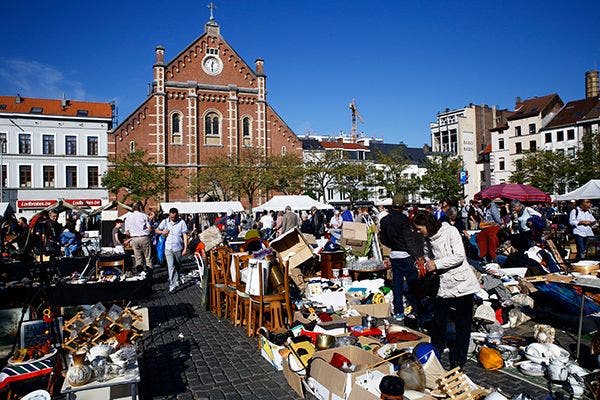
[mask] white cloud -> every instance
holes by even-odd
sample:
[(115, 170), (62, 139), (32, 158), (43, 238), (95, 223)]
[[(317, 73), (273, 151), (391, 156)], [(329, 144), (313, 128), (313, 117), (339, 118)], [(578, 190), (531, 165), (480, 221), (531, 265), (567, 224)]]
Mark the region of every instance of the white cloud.
[(31, 60), (16, 59), (0, 59), (0, 86), (4, 95), (13, 95), (18, 93), (25, 97), (52, 98), (62, 98), (63, 92), (68, 99), (85, 99), (86, 93), (82, 83), (68, 78), (58, 69), (50, 65)]

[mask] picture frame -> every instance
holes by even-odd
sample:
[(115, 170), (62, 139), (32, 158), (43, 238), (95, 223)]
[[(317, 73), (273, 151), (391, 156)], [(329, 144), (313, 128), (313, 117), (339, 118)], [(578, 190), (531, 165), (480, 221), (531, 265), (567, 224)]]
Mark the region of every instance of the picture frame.
[[(48, 337), (47, 333), (50, 324), (47, 323), (42, 320), (31, 320), (29, 321), (24, 321), (21, 327), (20, 334), (20, 347), (25, 348), (36, 345), (42, 344)], [(60, 338), (59, 337), (61, 344), (63, 340), (63, 317), (58, 317), (58, 327)]]

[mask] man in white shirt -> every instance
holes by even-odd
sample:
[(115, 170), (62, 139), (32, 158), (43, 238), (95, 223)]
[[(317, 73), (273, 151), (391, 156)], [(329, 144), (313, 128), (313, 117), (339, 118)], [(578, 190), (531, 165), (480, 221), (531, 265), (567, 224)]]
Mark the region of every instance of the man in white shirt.
[(143, 211), (143, 205), (140, 201), (133, 205), (133, 213), (126, 218), (125, 223), (125, 230), (127, 235), (131, 238), (130, 243), (134, 252), (135, 266), (138, 267), (143, 266), (145, 261), (146, 268), (152, 269), (151, 248), (151, 242), (150, 238), (151, 228), (147, 216)]
[(576, 259), (579, 260), (583, 259), (587, 250), (587, 244), (589, 236), (594, 236), (592, 227), (597, 224), (595, 217), (590, 213), (591, 203), (590, 199), (584, 199), (579, 201), (578, 206), (570, 212), (569, 218), (569, 222), (572, 227), (577, 249), (577, 254)]
[(166, 237), (165, 244), (165, 256), (167, 261), (169, 284), (169, 292), (173, 293), (179, 285), (179, 274), (182, 264), (182, 257), (187, 255), (188, 237), (187, 231), (187, 226), (184, 220), (180, 219), (177, 208), (171, 208), (169, 211), (169, 217), (161, 222), (155, 232)]
[(272, 217), (270, 213), (266, 210), (264, 210), (262, 216), (259, 221), (259, 226), (262, 238), (267, 239), (271, 236), (274, 222)]

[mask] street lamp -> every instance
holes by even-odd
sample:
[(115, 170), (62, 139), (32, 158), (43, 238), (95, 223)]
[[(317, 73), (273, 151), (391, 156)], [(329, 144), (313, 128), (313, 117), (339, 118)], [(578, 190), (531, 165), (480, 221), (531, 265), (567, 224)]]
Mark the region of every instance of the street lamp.
[(4, 179), (4, 172), (3, 155), (5, 152), (5, 146), (8, 140), (4, 137), (0, 137), (0, 203), (4, 202), (3, 201)]

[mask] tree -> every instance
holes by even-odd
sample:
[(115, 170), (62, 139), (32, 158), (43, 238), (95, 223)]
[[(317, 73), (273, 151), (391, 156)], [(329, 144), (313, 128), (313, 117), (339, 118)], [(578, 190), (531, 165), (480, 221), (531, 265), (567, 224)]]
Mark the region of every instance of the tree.
[(305, 192), (314, 193), (318, 200), (326, 200), (326, 189), (335, 184), (336, 178), (345, 161), (337, 151), (325, 151), (324, 153), (316, 154), (305, 162)]
[(456, 201), (462, 198), (462, 189), (458, 180), (458, 174), (462, 167), (462, 159), (445, 155), (429, 157), (424, 165), (427, 171), (421, 180), (423, 192), (424, 195), (434, 201), (440, 201), (445, 200)]
[(111, 158), (110, 161), (113, 165), (104, 175), (102, 179), (102, 185), (117, 197), (122, 196), (120, 201), (124, 202), (128, 200), (137, 201), (141, 201), (146, 205), (149, 199), (153, 199), (159, 201), (164, 194), (175, 187), (172, 183), (179, 175), (177, 171), (169, 168), (160, 167), (153, 163), (151, 158), (146, 156), (145, 150), (137, 150), (133, 152)]
[(191, 178), (191, 183), (188, 192), (191, 195), (196, 196), (199, 200), (203, 198), (210, 198), (222, 201), (228, 201), (235, 197), (237, 193), (237, 189), (234, 179), (234, 170), (231, 158), (223, 155), (220, 155), (209, 158), (206, 166), (197, 171)]
[(573, 158), (561, 153), (545, 150), (547, 151), (539, 151), (527, 152), (523, 158), (517, 161), (516, 170), (510, 177), (510, 181), (514, 183), (523, 183), (531, 185), (547, 193), (562, 193), (569, 187), (576, 185), (576, 172)]
[(420, 187), (420, 181), (418, 177), (414, 176), (410, 176), (405, 172), (410, 163), (401, 149), (397, 149), (388, 153), (383, 153), (379, 151), (374, 155), (378, 163), (382, 166), (376, 173), (376, 178), (379, 182), (379, 185), (384, 187), (388, 196), (391, 197), (398, 193), (403, 193), (406, 197), (419, 191)]
[(345, 162), (336, 172), (334, 181), (335, 181), (336, 188), (341, 194), (345, 194), (352, 205), (359, 200), (364, 200), (368, 199), (372, 192), (372, 189), (375, 185), (374, 179), (376, 172), (373, 166), (364, 162)]
[(268, 189), (274, 189), (286, 195), (296, 195), (303, 193), (303, 185), (305, 169), (302, 160), (301, 156), (289, 153), (285, 153), (287, 154), (271, 156), (267, 159)]
[(576, 155), (575, 162), (578, 168), (576, 170), (576, 178), (577, 184), (582, 185), (593, 179), (598, 179), (600, 176), (600, 157), (597, 156), (600, 154), (600, 132), (598, 130), (591, 132), (586, 132), (582, 138), (582, 143)]

